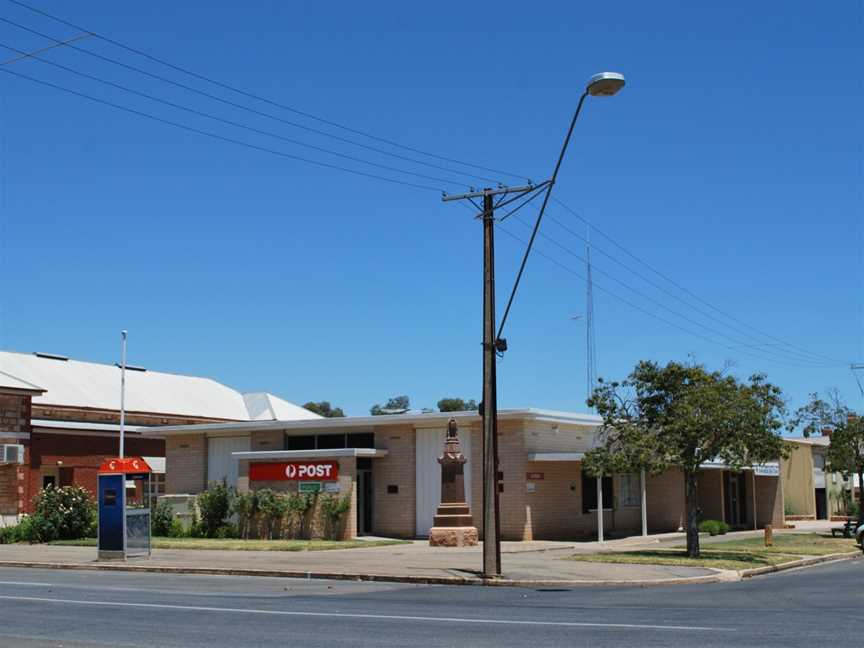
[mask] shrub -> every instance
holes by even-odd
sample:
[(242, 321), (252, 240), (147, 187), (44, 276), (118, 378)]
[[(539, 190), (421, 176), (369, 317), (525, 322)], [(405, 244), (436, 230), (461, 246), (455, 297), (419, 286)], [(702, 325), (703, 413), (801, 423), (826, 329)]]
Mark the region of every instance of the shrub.
[(92, 537), (96, 530), (96, 506), (90, 493), (82, 487), (73, 485), (56, 488), (50, 486), (42, 490), (34, 499), (35, 511), (21, 531), (22, 537), (26, 535), (29, 542), (46, 542), (57, 539), (68, 540)]
[(152, 535), (157, 536), (168, 536), (170, 532), (172, 524), (175, 518), (172, 506), (165, 500), (158, 502), (152, 513), (151, 524)]
[(181, 538), (190, 536), (190, 532), (186, 529), (184, 527), (181, 521), (177, 518), (173, 518), (171, 522), (170, 526), (166, 535), (172, 538)]
[(12, 525), (14, 526), (0, 527), (0, 545), (5, 544), (14, 544), (20, 541), (18, 525)]
[(282, 495), (269, 489), (262, 489), (257, 491), (257, 508), (263, 518), (263, 525), (262, 536), (271, 540), (280, 528), (280, 525), (288, 509), (288, 499)]
[(237, 518), (238, 533), (241, 538), (247, 539), (253, 536), (256, 516), (258, 509), (257, 491), (250, 491), (243, 493), (237, 493), (232, 501), (231, 507), (231, 511)]
[(718, 521), (718, 531), (720, 535), (724, 535), (730, 530), (730, 526), (724, 521)]
[(705, 520), (700, 523), (698, 528), (700, 532), (705, 533), (709, 533), (710, 536), (715, 536), (721, 533), (720, 528), (721, 522), (714, 520)]
[(197, 508), (200, 513), (200, 526), (199, 533), (209, 538), (215, 537), (217, 532), (226, 522), (231, 510), (232, 491), (222, 482), (212, 482), (206, 490), (197, 496), (196, 500)]
[(308, 525), (309, 517), (308, 513), (313, 506), (315, 501), (315, 495), (311, 493), (290, 493), (287, 498), (287, 510), (288, 520), (293, 537), (304, 537), (308, 535)]
[(331, 539), (338, 539), (341, 529), (344, 516), (350, 510), (351, 502), (350, 494), (341, 498), (337, 495), (329, 494), (320, 498), (321, 511), (324, 517), (325, 525), (325, 536)]

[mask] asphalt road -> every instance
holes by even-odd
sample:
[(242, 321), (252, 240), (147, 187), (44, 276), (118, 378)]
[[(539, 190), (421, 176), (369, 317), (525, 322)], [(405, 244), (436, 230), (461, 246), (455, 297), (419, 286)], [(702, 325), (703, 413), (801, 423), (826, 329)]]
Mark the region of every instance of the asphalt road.
[(429, 586), (241, 577), (167, 575), (0, 568), (0, 646), (31, 647), (128, 646), (159, 647), (324, 646), (619, 646), (767, 646), (860, 645), (864, 622), (864, 560), (858, 559), (736, 583), (646, 588), (539, 589)]

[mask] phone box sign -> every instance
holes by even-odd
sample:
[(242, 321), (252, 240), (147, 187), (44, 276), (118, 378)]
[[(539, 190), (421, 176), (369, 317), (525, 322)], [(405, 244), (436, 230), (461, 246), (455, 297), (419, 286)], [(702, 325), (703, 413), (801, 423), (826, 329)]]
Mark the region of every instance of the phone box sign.
[(249, 477), (251, 481), (334, 481), (338, 479), (338, 461), (303, 461), (301, 462), (257, 463), (251, 463), (249, 471)]

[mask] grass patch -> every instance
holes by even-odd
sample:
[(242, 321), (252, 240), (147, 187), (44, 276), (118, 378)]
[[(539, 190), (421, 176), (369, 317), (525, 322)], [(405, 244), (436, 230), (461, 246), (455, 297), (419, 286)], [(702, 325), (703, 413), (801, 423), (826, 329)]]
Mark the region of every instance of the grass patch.
[[(315, 551), (360, 548), (367, 548), (403, 544), (407, 545), (408, 541), (398, 540), (349, 540), (345, 541), (325, 540), (255, 540), (153, 537), (152, 542), (153, 549), (219, 550), (266, 551)], [(96, 539), (90, 539), (56, 541), (50, 542), (51, 545), (68, 546), (81, 546), (96, 547)]]
[(780, 564), (796, 560), (794, 556), (756, 552), (702, 550), (700, 558), (689, 558), (685, 551), (667, 550), (650, 550), (626, 552), (609, 552), (573, 555), (565, 559), (585, 562), (677, 566), (742, 570)]
[(773, 539), (774, 543), (772, 547), (765, 547), (763, 538), (759, 537), (707, 543), (702, 547), (724, 551), (731, 550), (777, 554), (789, 554), (805, 556), (818, 556), (837, 553), (860, 551), (854, 540), (813, 533), (775, 533)]

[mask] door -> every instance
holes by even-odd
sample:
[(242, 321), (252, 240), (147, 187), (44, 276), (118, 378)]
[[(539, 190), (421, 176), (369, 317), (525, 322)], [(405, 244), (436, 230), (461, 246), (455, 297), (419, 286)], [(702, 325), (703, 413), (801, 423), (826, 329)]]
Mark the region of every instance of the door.
[[(428, 537), (441, 496), (441, 468), (436, 459), (443, 454), (446, 429), (416, 429), (415, 467), (416, 473), (416, 536), (421, 537)], [(467, 460), (464, 466), (465, 497), (467, 502), (471, 504), (471, 449), (470, 430), (459, 431), (459, 439), (462, 451)]]
[(209, 437), (208, 442), (207, 484), (224, 481), (230, 487), (236, 487), (238, 475), (238, 462), (231, 457), (232, 452), (250, 451), (250, 437)]
[(823, 520), (828, 518), (827, 511), (827, 503), (826, 488), (816, 488), (815, 491), (816, 515), (816, 519)]
[(373, 510), (372, 510), (374, 495), (372, 470), (358, 470), (357, 477), (357, 529), (358, 535), (370, 535), (373, 531), (372, 521), (373, 519)]

